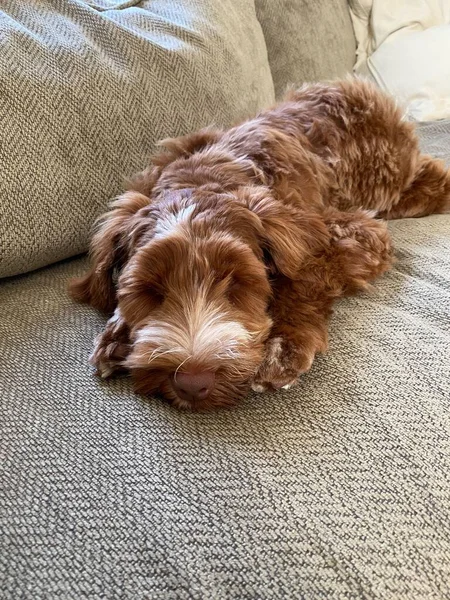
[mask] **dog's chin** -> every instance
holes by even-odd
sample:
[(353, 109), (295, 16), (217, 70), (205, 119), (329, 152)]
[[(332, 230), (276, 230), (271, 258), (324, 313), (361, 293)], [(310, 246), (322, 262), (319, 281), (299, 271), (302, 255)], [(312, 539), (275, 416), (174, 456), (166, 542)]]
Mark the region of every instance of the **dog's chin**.
[(224, 373), (220, 373), (216, 374), (216, 378), (215, 387), (212, 393), (204, 400), (187, 401), (179, 397), (176, 393), (171, 384), (170, 378), (166, 372), (146, 369), (132, 369), (131, 374), (135, 391), (141, 395), (150, 396), (152, 395), (161, 397), (175, 407), (179, 409), (197, 412), (211, 411), (215, 409), (231, 407), (241, 400), (245, 398), (250, 389), (250, 379), (253, 373), (249, 373), (245, 380), (232, 380)]

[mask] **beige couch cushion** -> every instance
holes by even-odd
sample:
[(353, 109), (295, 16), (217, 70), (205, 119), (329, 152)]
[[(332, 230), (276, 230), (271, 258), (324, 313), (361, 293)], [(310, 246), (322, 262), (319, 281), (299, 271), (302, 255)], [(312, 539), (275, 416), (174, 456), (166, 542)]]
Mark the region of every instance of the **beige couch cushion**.
[[(450, 219), (450, 215), (391, 223), (398, 261), (392, 271), (376, 283), (374, 292), (340, 302), (331, 325), (329, 355), (319, 358), (295, 390), (250, 397), (236, 409), (209, 414), (179, 413), (158, 400), (135, 397), (126, 378), (107, 383), (96, 380), (87, 362), (93, 339), (104, 323), (99, 315), (88, 308), (74, 305), (66, 295), (66, 278), (84, 272), (86, 261), (72, 261), (4, 282), (0, 290), (0, 485), (0, 585), (3, 600), (70, 599), (250, 600), (291, 599), (441, 600), (450, 596)], [(450, 158), (450, 127), (450, 123), (424, 127), (424, 146)]]
[(307, 81), (314, 81), (334, 78), (352, 71), (356, 55), (356, 43), (348, 7), (347, 0), (304, 0), (300, 1), (284, 0), (255, 0), (257, 15), (264, 32), (277, 97), (282, 96), (289, 84), (299, 85)]
[(0, 277), (27, 271), (85, 251), (94, 218), (104, 210), (108, 200), (120, 191), (123, 177), (143, 167), (157, 139), (188, 132), (210, 123), (227, 125), (274, 101), (273, 87), (263, 34), (256, 18), (253, 0), (193, 0), (103, 1), (30, 2), (26, 0), (7, 0), (2, 2), (0, 14), (0, 170)]

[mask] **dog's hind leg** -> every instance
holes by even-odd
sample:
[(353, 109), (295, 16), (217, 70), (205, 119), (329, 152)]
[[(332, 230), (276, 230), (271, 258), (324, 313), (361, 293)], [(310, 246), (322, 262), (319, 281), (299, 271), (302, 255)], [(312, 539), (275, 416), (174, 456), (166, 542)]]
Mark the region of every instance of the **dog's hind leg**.
[(379, 213), (380, 217), (386, 219), (395, 219), (411, 217), (421, 217), (432, 214), (441, 214), (450, 212), (450, 171), (441, 160), (435, 159), (429, 156), (422, 155), (419, 160), (417, 170), (414, 178), (408, 187), (403, 191), (398, 202), (389, 209)]
[(331, 235), (330, 245), (322, 252), (310, 258), (294, 279), (279, 277), (273, 284), (273, 299), (271, 310), (274, 325), (266, 345), (266, 356), (251, 385), (255, 391), (288, 387), (295, 383), (301, 373), (309, 370), (317, 352), (323, 352), (327, 349), (328, 323), (334, 301), (341, 296), (352, 294), (368, 287), (368, 283), (388, 269), (392, 261), (392, 255), (390, 239), (385, 223), (372, 218), (370, 213), (360, 210), (350, 214), (329, 208), (323, 216)]

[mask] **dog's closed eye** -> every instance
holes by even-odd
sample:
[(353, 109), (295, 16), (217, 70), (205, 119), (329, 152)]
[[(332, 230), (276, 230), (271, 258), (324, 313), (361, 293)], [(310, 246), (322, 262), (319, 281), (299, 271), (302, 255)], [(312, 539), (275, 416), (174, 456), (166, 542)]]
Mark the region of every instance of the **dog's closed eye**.
[(164, 288), (161, 284), (153, 284), (148, 287), (147, 294), (153, 303), (155, 307), (159, 306), (163, 304), (166, 298), (166, 292)]
[(237, 308), (243, 308), (248, 301), (249, 297), (259, 289), (261, 290), (261, 297), (266, 296), (265, 281), (259, 276), (255, 276), (234, 265), (232, 268), (214, 272), (214, 281), (213, 286), (215, 289), (216, 293), (227, 299), (229, 303)]
[(238, 302), (242, 300), (242, 296), (244, 292), (243, 282), (232, 272), (226, 275), (216, 279), (216, 285), (220, 288), (224, 295), (230, 303), (235, 305), (240, 303)]

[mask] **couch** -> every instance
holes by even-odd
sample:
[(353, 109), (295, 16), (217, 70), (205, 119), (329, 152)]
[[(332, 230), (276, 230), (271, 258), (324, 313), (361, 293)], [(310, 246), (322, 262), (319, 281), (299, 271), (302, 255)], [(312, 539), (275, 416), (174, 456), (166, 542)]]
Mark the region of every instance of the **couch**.
[[(203, 415), (177, 411), (158, 399), (135, 396), (126, 376), (106, 383), (95, 378), (86, 359), (105, 319), (90, 308), (74, 304), (65, 293), (68, 279), (86, 270), (85, 252), (93, 222), (122, 186), (122, 178), (144, 166), (158, 139), (210, 124), (228, 125), (273, 102), (289, 84), (335, 77), (351, 71), (355, 60), (355, 40), (345, 0), (265, 0), (153, 0), (119, 2), (110, 0), (4, 0), (0, 14), (0, 317), (0, 596), (5, 599), (185, 599), (204, 600), (289, 598), (442, 600), (450, 594), (450, 214), (390, 223), (396, 250), (396, 266), (367, 293), (339, 302), (331, 322), (329, 352), (318, 359), (294, 390), (250, 396), (236, 408)], [(450, 162), (450, 122), (418, 123), (422, 149)]]

